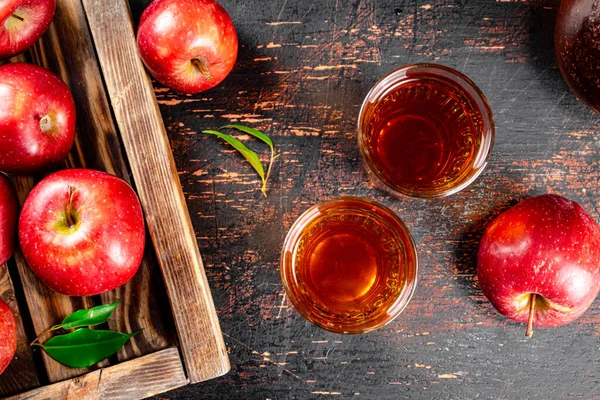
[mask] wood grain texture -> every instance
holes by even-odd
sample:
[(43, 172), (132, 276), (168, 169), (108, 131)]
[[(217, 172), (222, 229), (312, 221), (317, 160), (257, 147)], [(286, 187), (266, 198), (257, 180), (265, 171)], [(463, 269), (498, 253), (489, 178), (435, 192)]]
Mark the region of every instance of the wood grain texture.
[(126, 0), (82, 0), (114, 112), (152, 239), (163, 274), (170, 300), (188, 375), (191, 382), (203, 381), (226, 373), (230, 368), (226, 351), (193, 229), (157, 103), (153, 95), (152, 86), (145, 72), (138, 53)]
[(39, 386), (39, 381), (37, 368), (33, 361), (32, 351), (26, 336), (22, 318), (15, 294), (15, 290), (8, 269), (8, 265), (0, 265), (0, 298), (6, 302), (14, 312), (17, 330), (17, 350), (14, 358), (7, 368), (4, 373), (0, 374), (0, 396), (21, 392)]
[(110, 400), (118, 400), (141, 399), (188, 384), (185, 372), (177, 348), (170, 348), (113, 366), (97, 370), (82, 376), (11, 397), (5, 400), (93, 400), (97, 399)]
[[(21, 282), (25, 291), (28, 308), (31, 310), (30, 316), (35, 330), (35, 334), (39, 335), (46, 331), (49, 327), (60, 323), (64, 317), (79, 309), (93, 307), (94, 305), (91, 298), (74, 298), (62, 295), (46, 287), (35, 275), (28, 266), (20, 250), (17, 250), (15, 254), (15, 260), (17, 264)], [(51, 382), (56, 382), (86, 373), (88, 369), (69, 368), (62, 365), (55, 361), (44, 352), (42, 354), (48, 380)], [(46, 341), (48, 337), (44, 337), (42, 341)], [(18, 191), (23, 189), (18, 187)]]
[[(532, 340), (525, 339), (525, 327), (500, 316), (485, 299), (478, 285), (475, 266), (478, 243), (489, 220), (523, 198), (553, 191), (577, 201), (600, 222), (600, 117), (578, 102), (563, 81), (555, 63), (552, 36), (557, 1), (433, 0), (342, 0), (300, 1), (220, 0), (234, 21), (240, 41), (239, 59), (231, 75), (220, 86), (196, 96), (181, 96), (155, 83), (155, 88), (194, 225), (233, 367), (228, 376), (159, 396), (171, 399), (534, 399), (598, 399), (600, 315), (599, 299), (577, 322), (559, 328), (537, 329)], [(362, 336), (331, 335), (307, 323), (292, 307), (283, 292), (279, 270), (279, 254), (285, 235), (296, 218), (316, 202), (340, 195), (358, 195), (381, 202), (393, 209), (408, 225), (418, 245), (421, 267), (416, 295), (400, 317), (384, 329)], [(491, 104), (497, 128), (495, 145), (486, 171), (470, 188), (450, 197), (428, 201), (405, 198), (395, 199), (371, 187), (362, 166), (356, 138), (356, 121), (362, 100), (377, 79), (399, 66), (420, 61), (442, 63), (466, 73), (483, 90)], [(199, 132), (235, 121), (261, 129), (272, 137), (282, 156), (276, 163), (268, 199), (262, 197), (257, 175), (237, 153), (215, 138)], [(248, 144), (267, 157), (268, 149), (241, 135)], [(137, 11), (150, 1), (130, 0)]]

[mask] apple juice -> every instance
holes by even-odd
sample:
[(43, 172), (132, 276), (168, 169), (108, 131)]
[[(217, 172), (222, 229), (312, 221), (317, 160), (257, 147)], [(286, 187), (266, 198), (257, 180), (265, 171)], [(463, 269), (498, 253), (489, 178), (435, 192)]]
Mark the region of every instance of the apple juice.
[(380, 81), (372, 90), (363, 104), (359, 122), (359, 143), (368, 169), (377, 181), (392, 192), (423, 197), (434, 197), (454, 193), (469, 184), (484, 168), (493, 140), (493, 124), (489, 107), (483, 96), (469, 79), (459, 73), (448, 68), (431, 64), (420, 64), (399, 69)]
[(323, 204), (312, 209), (299, 219), (288, 237), (282, 258), (282, 273), (290, 298), (298, 310), (310, 321), (326, 329), (342, 333), (360, 333), (377, 328), (395, 317), (408, 300), (406, 293), (412, 293), (416, 278), (417, 257), (411, 237), (401, 221), (388, 209), (366, 200), (345, 197)]

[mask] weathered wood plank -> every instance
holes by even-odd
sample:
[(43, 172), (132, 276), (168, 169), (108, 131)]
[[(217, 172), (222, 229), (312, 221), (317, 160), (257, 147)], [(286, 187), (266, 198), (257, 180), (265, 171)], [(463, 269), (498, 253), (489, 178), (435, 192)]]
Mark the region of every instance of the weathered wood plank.
[(23, 318), (16, 299), (13, 284), (8, 269), (8, 265), (0, 265), (0, 298), (4, 300), (11, 308), (15, 314), (17, 330), (17, 350), (14, 359), (4, 372), (0, 377), (0, 396), (8, 395), (21, 392), (39, 386), (38, 372), (33, 360), (32, 352), (23, 325)]
[[(17, 264), (20, 277), (26, 296), (27, 303), (35, 331), (37, 336), (42, 333), (52, 326), (60, 323), (64, 317), (77, 310), (83, 308), (88, 308), (94, 306), (90, 298), (75, 298), (62, 295), (50, 289), (41, 282), (30, 269), (24, 259), (19, 248), (15, 254), (15, 260)], [(55, 361), (43, 352), (43, 358), (49, 382), (56, 382), (86, 373), (87, 369), (68, 368)]]
[(37, 389), (5, 399), (6, 400), (92, 400), (96, 399), (109, 400), (124, 400), (145, 398), (186, 385), (188, 381), (177, 348), (171, 348), (134, 359), (111, 367), (100, 369), (79, 377)]
[(165, 130), (152, 87), (139, 57), (126, 0), (83, 0), (84, 6), (115, 115), (158, 258), (160, 263), (169, 296), (190, 382), (206, 380), (226, 373), (229, 369), (228, 359), (201, 258)]
[(114, 314), (108, 322), (110, 329), (125, 332), (132, 332), (143, 329), (138, 340), (129, 342), (118, 352), (117, 357), (120, 361), (128, 360), (158, 350), (175, 345), (177, 341), (175, 329), (170, 312), (163, 282), (161, 281), (160, 272), (156, 259), (152, 253), (154, 251), (149, 240), (142, 265), (130, 282), (120, 288), (106, 293), (101, 296), (103, 304), (110, 304), (118, 299), (122, 301)]

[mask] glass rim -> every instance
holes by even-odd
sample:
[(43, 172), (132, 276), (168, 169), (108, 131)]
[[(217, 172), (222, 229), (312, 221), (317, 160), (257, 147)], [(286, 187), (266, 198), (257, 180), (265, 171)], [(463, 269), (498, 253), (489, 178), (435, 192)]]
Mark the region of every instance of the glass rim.
[[(397, 197), (407, 196), (428, 199), (452, 195), (466, 188), (478, 178), (485, 168), (491, 154), (495, 138), (495, 126), (491, 108), (484, 94), (472, 80), (462, 73), (450, 67), (441, 64), (429, 63), (415, 63), (400, 67), (388, 73), (374, 84), (365, 97), (361, 106), (357, 123), (357, 135), (360, 152), (366, 169), (369, 176), (378, 187)], [(408, 73), (413, 71), (424, 73), (434, 76), (440, 76), (452, 82), (466, 92), (474, 100), (476, 108), (481, 112), (484, 125), (481, 134), (482, 140), (473, 163), (472, 171), (462, 180), (457, 184), (443, 190), (434, 189), (428, 190), (417, 190), (390, 186), (379, 171), (372, 164), (371, 158), (365, 144), (365, 133), (362, 127), (365, 122), (367, 108), (370, 104), (383, 97), (393, 89), (410, 81)]]
[[(281, 253), (280, 264), (280, 270), (283, 286), (288, 297), (297, 311), (308, 321), (321, 328), (330, 332), (345, 334), (363, 334), (379, 329), (391, 322), (401, 314), (412, 298), (418, 284), (419, 259), (416, 244), (408, 228), (400, 217), (394, 212), (383, 204), (357, 196), (341, 196), (320, 202), (312, 206), (301, 214), (292, 225), (285, 238)], [(320, 209), (327, 206), (335, 208), (335, 204), (350, 201), (360, 204), (379, 208), (392, 216), (397, 223), (406, 239), (402, 244), (406, 247), (405, 251), (411, 255), (414, 262), (411, 266), (406, 266), (405, 278), (403, 287), (387, 310), (387, 316), (376, 323), (368, 325), (348, 324), (339, 329), (322, 323), (312, 316), (317, 314), (312, 312), (315, 308), (306, 309), (297, 305), (301, 303), (297, 292), (291, 283), (298, 281), (291, 274), (295, 274), (295, 266), (292, 260), (288, 270), (286, 253), (291, 252), (293, 261), (296, 256), (296, 248), (303, 229), (321, 214)]]

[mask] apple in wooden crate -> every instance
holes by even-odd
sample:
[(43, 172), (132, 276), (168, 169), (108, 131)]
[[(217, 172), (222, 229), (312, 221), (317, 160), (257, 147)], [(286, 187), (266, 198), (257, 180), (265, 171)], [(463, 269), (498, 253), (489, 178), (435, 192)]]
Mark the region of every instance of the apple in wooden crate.
[(238, 42), (236, 31), (229, 16), (223, 7), (213, 0), (155, 0), (146, 8), (141, 17), (137, 34), (137, 41), (142, 60), (154, 78), (164, 85), (180, 93), (194, 94), (207, 90), (219, 84), (231, 71), (237, 58)]
[(480, 244), (478, 256), (478, 277), (481, 288), (486, 296), (500, 313), (516, 321), (528, 323), (527, 336), (531, 336), (533, 326), (557, 326), (569, 323), (581, 316), (592, 303), (600, 291), (600, 228), (578, 203), (557, 195), (544, 195), (524, 200), (499, 216), (488, 226)]
[(21, 249), (25, 259), (33, 271), (46, 285), (60, 293), (71, 296), (91, 296), (117, 288), (131, 279), (137, 271), (142, 261), (145, 242), (144, 220), (139, 200), (131, 187), (124, 181), (108, 173), (87, 169), (68, 169), (51, 174), (35, 186), (24, 203), (19, 221), (18, 233)]
[(56, 75), (44, 68), (34, 65), (22, 63), (0, 65), (0, 171), (16, 173), (28, 173), (42, 170), (63, 161), (74, 143), (76, 114), (74, 100), (66, 84)]
[(12, 360), (15, 354), (17, 342), (16, 331), (16, 322), (11, 308), (0, 298), (0, 374), (2, 374)]
[(17, 195), (12, 183), (6, 175), (0, 173), (0, 266), (5, 263), (12, 255), (15, 249), (16, 241), (16, 234), (18, 207), (18, 200)]
[(55, 0), (2, 0), (0, 3), (0, 59), (7, 59), (30, 48), (42, 35), (47, 29), (53, 18), (56, 6)]

